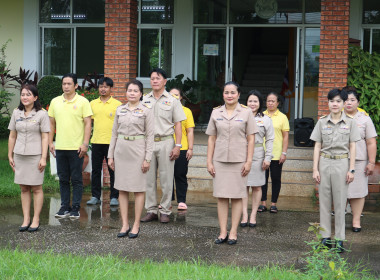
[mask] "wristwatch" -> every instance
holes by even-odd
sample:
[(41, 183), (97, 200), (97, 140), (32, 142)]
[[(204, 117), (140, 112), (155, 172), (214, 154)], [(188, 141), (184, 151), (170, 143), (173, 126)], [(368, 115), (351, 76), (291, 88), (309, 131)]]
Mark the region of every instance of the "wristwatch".
[(182, 144), (175, 144), (176, 147), (178, 147), (182, 148)]
[(350, 169), (350, 173), (354, 174), (355, 172), (355, 170), (353, 168), (351, 171)]
[(144, 160), (148, 163), (152, 162), (150, 161), (152, 160), (146, 160), (148, 159)]

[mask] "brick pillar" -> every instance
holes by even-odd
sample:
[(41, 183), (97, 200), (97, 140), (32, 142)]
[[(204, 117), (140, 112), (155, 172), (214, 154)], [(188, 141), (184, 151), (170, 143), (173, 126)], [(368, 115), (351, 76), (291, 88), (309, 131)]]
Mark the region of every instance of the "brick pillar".
[(111, 77), (114, 81), (114, 86), (113, 93), (116, 98), (123, 102), (125, 101), (125, 83), (130, 80), (136, 78), (137, 70), (137, 21), (138, 17), (137, 6), (137, 0), (106, 0), (105, 7), (105, 47), (104, 70), (105, 76)]
[(327, 101), (327, 93), (333, 88), (340, 88), (346, 86), (347, 82), (348, 54), (349, 28), (349, 19), (350, 1), (342, 0), (321, 0), (321, 18), (320, 41), (320, 54), (319, 77), (318, 104), (318, 115), (321, 116), (329, 113)]

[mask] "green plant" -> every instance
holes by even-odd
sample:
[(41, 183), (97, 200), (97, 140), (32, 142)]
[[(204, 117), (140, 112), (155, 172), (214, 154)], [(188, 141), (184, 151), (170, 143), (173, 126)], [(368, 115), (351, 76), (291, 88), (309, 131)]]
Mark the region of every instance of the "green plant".
[(11, 98), (15, 95), (7, 90), (7, 89), (12, 87), (9, 83), (16, 77), (12, 75), (11, 76), (9, 65), (7, 65), (6, 58), (6, 50), (8, 43), (12, 40), (8, 39), (5, 43), (1, 45), (0, 52), (0, 119), (4, 116), (10, 116), (10, 112), (9, 105)]
[(37, 87), (39, 91), (39, 98), (42, 106), (46, 108), (50, 103), (53, 98), (62, 94), (62, 83), (60, 78), (53, 76), (44, 76), (39, 82), (37, 86)]
[[(348, 71), (348, 85), (355, 87), (360, 95), (360, 107), (366, 111), (372, 119), (378, 135), (380, 134), (380, 55), (375, 52), (371, 54), (356, 46), (351, 46), (349, 50)], [(377, 161), (380, 161), (380, 141), (378, 138), (377, 145)]]
[(98, 90), (93, 88), (94, 89), (86, 90), (88, 89), (83, 89), (77, 90), (77, 93), (89, 100), (91, 103), (91, 101), (96, 99), (99, 98), (99, 92)]
[(201, 101), (197, 93), (197, 89), (199, 88), (200, 84), (196, 80), (192, 80), (187, 77), (184, 81), (184, 74), (180, 74), (176, 76), (175, 77), (175, 78), (168, 81), (167, 80), (166, 86), (166, 90), (169, 91), (174, 88), (178, 88), (182, 90), (184, 97), (185, 101), (189, 103), (196, 104), (200, 102), (202, 102)]

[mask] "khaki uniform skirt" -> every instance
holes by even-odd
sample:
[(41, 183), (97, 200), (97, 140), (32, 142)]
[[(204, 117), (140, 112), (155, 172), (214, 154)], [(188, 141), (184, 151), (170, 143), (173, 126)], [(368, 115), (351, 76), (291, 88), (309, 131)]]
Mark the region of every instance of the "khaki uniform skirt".
[(38, 186), (43, 184), (44, 176), (44, 171), (42, 172), (39, 171), (38, 166), (42, 155), (26, 155), (14, 154), (15, 170), (15, 174), (14, 183), (23, 185)]
[(247, 176), (243, 177), (241, 174), (241, 171), (245, 163), (245, 162), (232, 163), (228, 163), (213, 161), (214, 166), (216, 174), (213, 180), (213, 196), (220, 198), (243, 198), (247, 197), (246, 187), (247, 185)]
[(144, 174), (141, 169), (141, 167), (145, 158), (146, 144), (145, 139), (138, 139), (133, 141), (129, 141), (124, 139), (117, 139), (114, 156), (115, 172), (115, 179), (114, 188), (121, 191), (134, 192), (146, 192), (146, 185), (147, 173)]
[(367, 196), (368, 194), (368, 177), (364, 172), (368, 162), (364, 160), (356, 160), (355, 163), (355, 171), (354, 180), (353, 182), (349, 184), (347, 197), (348, 199), (355, 198), (363, 198)]
[(261, 187), (261, 186), (265, 184), (265, 170), (262, 170), (262, 164), (264, 160), (265, 156), (265, 151), (263, 147), (256, 147), (254, 151), (254, 155), (250, 172), (248, 175), (247, 186)]

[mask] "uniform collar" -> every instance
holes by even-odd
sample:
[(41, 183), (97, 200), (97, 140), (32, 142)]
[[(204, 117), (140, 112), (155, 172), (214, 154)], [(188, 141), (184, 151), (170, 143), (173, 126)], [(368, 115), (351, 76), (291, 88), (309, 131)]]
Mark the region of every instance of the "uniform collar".
[(241, 104), (239, 103), (238, 103), (232, 115), (230, 116), (228, 116), (227, 109), (226, 110), (226, 105), (221, 106), (220, 111), (221, 113), (222, 111), (222, 115), (224, 118), (229, 120), (233, 118), (240, 112), (241, 112), (242, 108)]
[(36, 115), (36, 109), (35, 111), (34, 107), (28, 116), (25, 116), (25, 112), (24, 110), (20, 110), (20, 114), (22, 118), (30, 118)]
[[(345, 113), (344, 112), (343, 110), (340, 118), (338, 122), (336, 123), (339, 123), (343, 121), (345, 123), (347, 123), (347, 117)], [(327, 121), (328, 121), (332, 122), (331, 117), (331, 112), (327, 117)]]
[[(111, 102), (113, 98), (112, 96), (104, 103), (108, 104), (111, 103)], [(99, 103), (103, 103), (103, 102), (100, 98), (100, 97), (97, 99)]]
[[(143, 109), (143, 104), (142, 106), (141, 100), (138, 104), (133, 110), (139, 109), (139, 110)], [(128, 103), (125, 105), (128, 110), (131, 111), (132, 111), (129, 106), (129, 103)]]
[(69, 101), (65, 99), (64, 94), (62, 94), (63, 102), (67, 102), (70, 103), (75, 102), (78, 97), (78, 93), (75, 93), (75, 94), (74, 98)]
[[(165, 96), (167, 98), (171, 96), (165, 89), (162, 94), (157, 100), (161, 98), (163, 97), (161, 96)], [(155, 98), (154, 93), (153, 95), (153, 91), (152, 91), (145, 96)]]
[[(279, 109), (277, 109), (272, 115), (272, 116), (276, 116), (280, 113)], [(269, 110), (265, 110), (264, 113), (265, 114), (269, 116), (270, 118), (271, 116), (268, 111)]]

